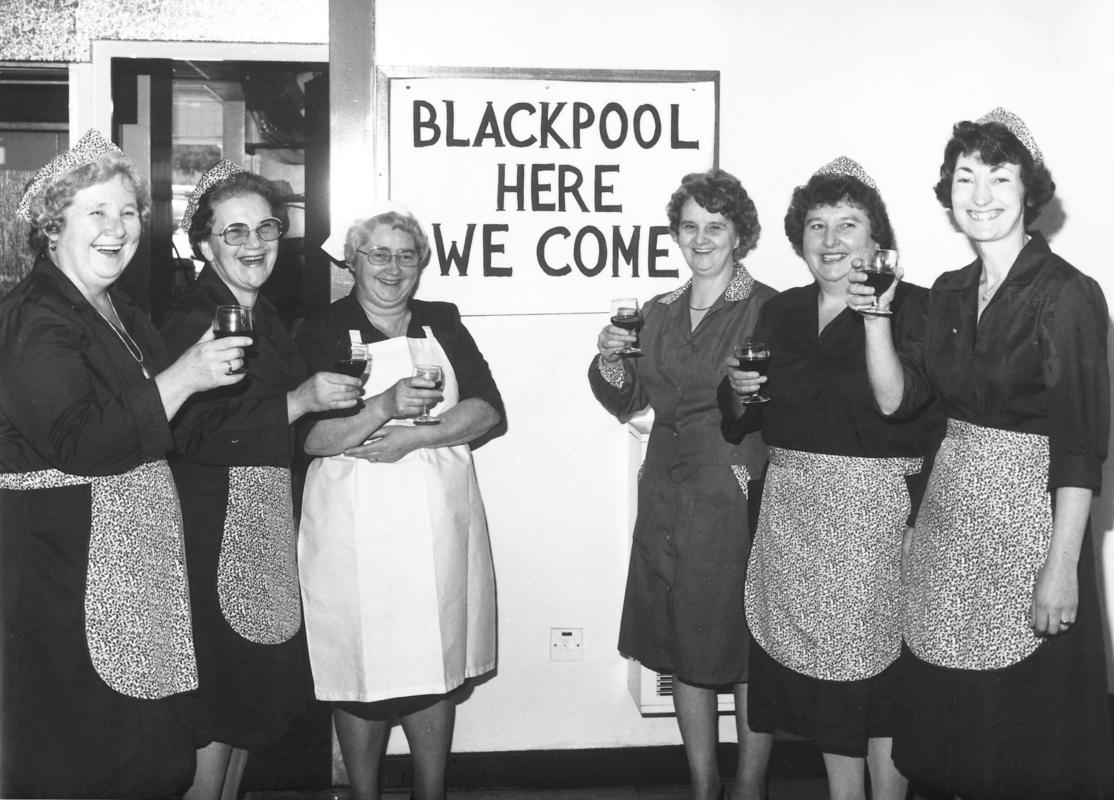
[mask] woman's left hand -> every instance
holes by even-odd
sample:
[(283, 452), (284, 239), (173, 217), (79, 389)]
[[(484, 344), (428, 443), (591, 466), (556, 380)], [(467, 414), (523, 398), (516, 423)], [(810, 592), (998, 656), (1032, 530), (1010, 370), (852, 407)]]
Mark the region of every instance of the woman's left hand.
[(1048, 559), (1038, 573), (1034, 588), (1031, 610), (1031, 626), (1037, 635), (1051, 636), (1066, 632), (1075, 621), (1078, 607), (1078, 582), (1076, 565), (1057, 560)]
[(371, 462), (393, 463), (421, 446), (415, 428), (408, 426), (392, 425), (380, 428), (363, 444), (345, 450), (343, 454), (351, 457), (362, 458)]

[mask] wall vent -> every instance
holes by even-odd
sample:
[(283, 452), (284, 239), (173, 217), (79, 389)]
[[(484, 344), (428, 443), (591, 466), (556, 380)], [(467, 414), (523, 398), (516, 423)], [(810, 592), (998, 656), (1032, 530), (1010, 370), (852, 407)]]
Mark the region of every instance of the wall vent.
[[(673, 701), (673, 675), (660, 673), (647, 668), (632, 659), (628, 664), (628, 687), (632, 697), (640, 712), (643, 716), (670, 715), (675, 713)], [(725, 691), (718, 694), (718, 709), (721, 713), (734, 711), (734, 695), (732, 691)]]

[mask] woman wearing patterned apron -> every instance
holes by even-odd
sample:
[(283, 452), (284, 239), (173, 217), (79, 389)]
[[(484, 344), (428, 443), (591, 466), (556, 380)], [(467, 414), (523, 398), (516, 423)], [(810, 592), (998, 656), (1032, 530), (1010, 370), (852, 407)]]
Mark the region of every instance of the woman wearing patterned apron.
[[(911, 776), (966, 798), (1100, 798), (1114, 793), (1114, 772), (1101, 626), (1090, 537), (1086, 533), (1092, 493), (1098, 489), (1108, 440), (1109, 388), (1106, 353), (1107, 307), (1098, 284), (1052, 253), (1041, 234), (1027, 229), (1053, 195), (1054, 185), (1031, 133), (1018, 117), (998, 108), (976, 122), (958, 122), (947, 147), (935, 193), (977, 252), (976, 262), (940, 277), (933, 286), (923, 348), (915, 353), (895, 354), (890, 322), (881, 318), (866, 321), (872, 389), (881, 411), (898, 414), (936, 396), (949, 420), (916, 523), (908, 564), (904, 630), (908, 651), (901, 725), (893, 745), (897, 765)], [(866, 304), (871, 290), (855, 283), (849, 304)]]
[(173, 446), (169, 421), (192, 393), (242, 381), (225, 370), (229, 361), (238, 363), (249, 340), (239, 336), (215, 342), (208, 332), (173, 362), (144, 312), (113, 285), (135, 253), (150, 200), (130, 162), (98, 132), (91, 131), (35, 175), (18, 210), (31, 225), (31, 246), (39, 255), (31, 273), (0, 302), (0, 676), (0, 797), (168, 797), (186, 788), (193, 766), (187, 692), (197, 687), (179, 503), (165, 455)]
[[(298, 552), (310, 656), (317, 698), (333, 703), (333, 716), (354, 799), (378, 800), (379, 764), (393, 721), (400, 721), (413, 757), (416, 800), (441, 800), (455, 712), (455, 688), (495, 668), (496, 646), (494, 578), (485, 517), (469, 447), (502, 428), (503, 404), (487, 365), (452, 304), (413, 300), (421, 272), (431, 257), (428, 240), (417, 220), (406, 212), (389, 211), (354, 224), (347, 234), (343, 256), (356, 281), (354, 292), (302, 326), (297, 340), (311, 368), (328, 368), (340, 343), (367, 342), (370, 370), (361, 407), (354, 413), (319, 415), (307, 434), (306, 451), (316, 457), (306, 477)], [(442, 383), (413, 375), (418, 365), (441, 367)], [(438, 424), (415, 425), (413, 419), (427, 412)]]
[[(766, 377), (729, 368), (732, 402), (725, 405), (725, 433), (734, 439), (760, 428), (770, 453), (759, 523), (747, 573), (745, 607), (753, 638), (750, 722), (757, 731), (782, 730), (814, 740), (823, 753), (833, 799), (853, 800), (865, 798), (864, 765), (868, 765), (874, 800), (903, 800), (907, 785), (890, 758), (897, 696), (897, 662), (900, 652), (900, 566), (903, 537), (911, 520), (910, 511), (923, 491), (922, 462), (942, 433), (939, 415), (930, 408), (897, 423), (878, 415), (867, 382), (862, 317), (846, 307), (848, 277), (857, 259), (866, 258), (876, 248), (892, 249), (895, 241), (886, 210), (873, 179), (855, 161), (842, 156), (824, 166), (795, 191), (784, 221), (787, 238), (812, 272), (813, 283), (785, 291), (764, 306), (754, 334), (769, 346), (772, 360)], [(924, 323), (928, 291), (905, 284), (893, 305), (895, 337), (900, 348), (918, 342)], [(747, 405), (742, 402), (762, 384), (768, 405)]]
[(305, 710), (305, 646), (302, 634), (291, 488), (292, 424), (307, 413), (355, 406), (361, 388), (358, 378), (324, 372), (311, 376), (273, 306), (259, 292), (274, 270), (283, 224), (275, 215), (282, 200), (272, 183), (223, 160), (201, 177), (181, 222), (198, 257), (208, 262), (193, 285), (170, 308), (160, 329), (173, 355), (211, 327), (219, 305), (238, 304), (251, 308), (254, 341), (244, 360), (247, 378), (236, 386), (197, 395), (187, 402), (173, 424), (180, 455), (171, 462), (182, 503), (199, 679), (194, 725), (198, 767), (186, 800), (215, 800), (236, 795), (250, 749), (279, 740), (293, 717)]
[(727, 355), (752, 332), (759, 310), (775, 291), (754, 280), (740, 259), (756, 245), (760, 230), (755, 205), (737, 178), (720, 170), (687, 175), (666, 206), (671, 232), (693, 275), (687, 284), (645, 303), (639, 344), (645, 355), (630, 359), (617, 354), (636, 337), (612, 324), (602, 330), (587, 374), (593, 393), (606, 410), (622, 420), (650, 405), (655, 416), (638, 488), (638, 505), (618, 644), (620, 652), (653, 670), (674, 674), (674, 698), (695, 800), (713, 800), (726, 796), (717, 761), (717, 691), (729, 687), (734, 692), (738, 753), (734, 800), (757, 800), (765, 796), (765, 770), (773, 737), (752, 731), (747, 724), (747, 673), (749, 637), (742, 611), (742, 586), (750, 547), (748, 489), (750, 477), (760, 475), (766, 458), (757, 436), (732, 445), (721, 436), (716, 394)]

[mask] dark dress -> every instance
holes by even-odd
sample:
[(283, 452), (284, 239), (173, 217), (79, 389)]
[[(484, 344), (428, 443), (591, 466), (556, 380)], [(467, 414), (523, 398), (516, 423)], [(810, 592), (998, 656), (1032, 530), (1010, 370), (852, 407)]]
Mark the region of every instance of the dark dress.
[[(236, 384), (193, 396), (176, 416), (173, 427), (180, 454), (171, 462), (182, 503), (200, 685), (196, 704), (195, 743), (199, 747), (215, 741), (249, 749), (279, 739), (290, 720), (306, 708), (307, 680), (296, 569), (290, 470), (294, 446), (285, 395), (308, 377), (308, 370), (272, 305), (261, 296), (253, 309), (254, 343), (246, 355), (247, 378)], [(168, 309), (161, 331), (172, 354), (184, 353), (211, 325), (217, 305), (237, 302), (211, 266), (206, 266), (193, 286)]]
[[(7, 797), (168, 797), (190, 785), (194, 762), (186, 691), (196, 686), (181, 549), (180, 511), (164, 455), (174, 445), (159, 393), (113, 330), (54, 265), (42, 258), (29, 276), (0, 301), (0, 482), (0, 612), (2, 616), (0, 795)], [(113, 289), (109, 295), (152, 375), (169, 364), (161, 340), (141, 310)], [(178, 673), (170, 681), (157, 677), (168, 667)], [(108, 618), (107, 656), (100, 646)]]
[[(972, 668), (943, 663), (936, 642), (948, 642), (958, 653), (991, 658), (1004, 648), (1000, 634), (980, 635), (981, 625), (944, 620), (935, 627), (922, 612), (997, 585), (1015, 560), (994, 554), (1012, 546), (1016, 528), (992, 523), (1019, 503), (1018, 497), (995, 497), (1012, 478), (999, 466), (974, 488), (999, 505), (955, 538), (957, 548), (973, 542), (960, 567), (938, 576), (918, 551), (932, 552), (933, 541), (919, 538), (934, 497), (949, 490), (952, 474), (941, 468), (954, 429), (989, 433), (1010, 442), (1046, 441), (1041, 467), (1042, 505), (1047, 513), (1054, 490), (1064, 485), (1098, 489), (1108, 440), (1109, 392), (1106, 351), (1107, 307), (1098, 284), (1052, 253), (1042, 236), (1034, 232), (979, 320), (977, 313), (980, 261), (940, 277), (932, 289), (923, 353), (903, 359), (906, 390), (899, 413), (929, 396), (938, 397), (950, 428), (925, 494), (910, 559), (911, 581), (905, 636), (910, 643), (899, 729), (894, 742), (894, 761), (908, 775), (969, 798), (1098, 798), (1114, 794), (1114, 763), (1100, 617), (1090, 536), (1084, 536), (1078, 565), (1079, 601), (1077, 620), (1067, 633), (1033, 641), (1031, 654), (1003, 665)], [(1027, 636), (1026, 606), (1043, 553), (1038, 550), (1036, 562), (1021, 586), (1017, 638)], [(977, 600), (967, 606), (973, 616), (983, 613), (985, 604)], [(1003, 449), (995, 463), (1003, 463), (1011, 454)]]
[[(869, 738), (893, 736), (901, 635), (899, 560), (902, 534), (923, 492), (926, 474), (917, 461), (931, 454), (942, 433), (942, 420), (934, 406), (923, 407), (907, 419), (888, 420), (877, 411), (867, 378), (863, 319), (847, 308), (818, 333), (818, 284), (787, 290), (763, 306), (754, 335), (769, 345), (772, 357), (763, 391), (772, 400), (737, 417), (729, 396), (724, 398), (724, 433), (731, 441), (758, 429), (771, 449), (771, 466), (747, 581), (747, 615), (753, 637), (748, 717), (752, 729), (767, 732), (780, 730), (813, 739), (824, 752), (865, 757)], [(902, 282), (893, 301), (894, 338), (899, 349), (918, 342), (923, 332), (928, 291)], [(779, 483), (780, 451), (799, 482), (783, 492)], [(859, 515), (862, 498), (869, 498), (866, 517)], [(882, 503), (882, 486), (888, 487), (892, 502)]]
[(622, 360), (621, 386), (614, 385), (601, 372), (597, 356), (587, 369), (591, 388), (603, 407), (622, 420), (650, 405), (655, 415), (638, 489), (638, 506), (619, 637), (619, 652), (654, 670), (674, 674), (688, 684), (717, 687), (746, 680), (749, 636), (743, 612), (743, 584), (750, 547), (747, 494), (749, 479), (760, 477), (765, 458), (758, 437), (730, 445), (721, 435), (716, 393), (727, 355), (751, 333), (762, 305), (775, 295), (774, 290), (753, 280), (740, 263), (728, 288), (692, 331), (689, 308), (691, 292), (688, 286), (646, 302), (639, 341), (645, 355)]

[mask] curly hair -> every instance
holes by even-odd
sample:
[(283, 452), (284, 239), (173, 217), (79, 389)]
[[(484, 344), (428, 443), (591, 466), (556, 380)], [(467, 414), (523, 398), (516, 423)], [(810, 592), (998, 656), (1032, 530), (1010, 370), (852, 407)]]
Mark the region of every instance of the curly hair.
[(356, 257), (356, 252), (367, 244), (376, 228), (383, 225), (408, 234), (412, 237), (419, 257), (418, 269), (424, 269), (430, 261), (431, 249), (427, 236), (416, 218), (408, 214), (391, 210), (357, 221), (348, 229), (345, 240), (344, 253), (345, 263), (350, 265)]
[(849, 175), (837, 174), (818, 174), (812, 176), (806, 185), (796, 187), (784, 219), (784, 227), (786, 235), (798, 256), (803, 256), (803, 245), (805, 220), (811, 210), (824, 206), (851, 205), (866, 213), (869, 221), (871, 238), (881, 248), (893, 250), (895, 238), (885, 205), (878, 192), (861, 181)]
[(1025, 196), (1024, 222), (1027, 227), (1035, 220), (1054, 195), (1055, 187), (1051, 174), (1043, 162), (1037, 162), (1031, 153), (1007, 127), (997, 122), (978, 123), (969, 121), (962, 121), (954, 124), (952, 136), (946, 146), (939, 180), (934, 188), (935, 195), (943, 208), (952, 209), (951, 192), (956, 163), (960, 155), (975, 156), (986, 165), (993, 166), (1009, 163), (1018, 165)]
[(212, 226), (216, 205), (230, 198), (257, 195), (263, 198), (268, 204), (273, 215), (282, 222), (285, 231), (287, 222), (283, 205), (283, 194), (272, 181), (250, 172), (240, 172), (205, 192), (198, 201), (197, 209), (191, 220), (188, 235), (194, 256), (200, 260), (207, 261), (200, 249), (200, 243), (206, 240), (213, 233)]
[(146, 181), (137, 173), (131, 161), (120, 152), (108, 152), (96, 160), (62, 174), (50, 183), (30, 201), (31, 228), (28, 239), (31, 250), (36, 253), (49, 243), (49, 234), (59, 232), (63, 227), (65, 213), (79, 191), (109, 181), (118, 176), (122, 177), (135, 192), (136, 202), (142, 222), (146, 224), (150, 215), (150, 196)]
[(670, 231), (674, 236), (678, 236), (682, 207), (691, 198), (706, 211), (721, 214), (732, 222), (740, 242), (733, 252), (736, 260), (741, 259), (755, 247), (761, 230), (756, 209), (753, 202), (739, 180), (728, 172), (718, 169), (713, 169), (703, 173), (690, 173), (683, 178), (680, 186), (673, 194), (666, 208)]

